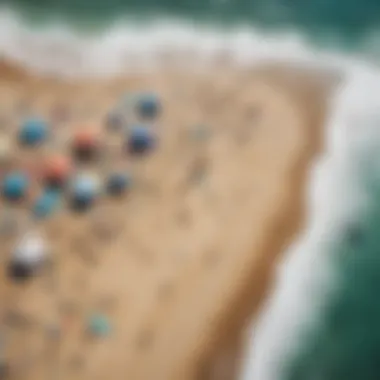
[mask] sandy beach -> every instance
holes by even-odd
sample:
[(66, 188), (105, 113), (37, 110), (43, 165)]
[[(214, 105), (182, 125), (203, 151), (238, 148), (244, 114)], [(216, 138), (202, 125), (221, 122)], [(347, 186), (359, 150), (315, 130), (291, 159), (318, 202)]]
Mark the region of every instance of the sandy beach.
[[(33, 380), (53, 379), (87, 380), (119, 379), (148, 380), (229, 380), (237, 377), (244, 339), (244, 329), (258, 311), (270, 287), (276, 260), (302, 229), (305, 212), (305, 188), (310, 165), (323, 148), (321, 144), (326, 106), (333, 79), (311, 71), (270, 64), (249, 70), (242, 70), (221, 66), (211, 71), (196, 73), (181, 70), (126, 76), (114, 79), (71, 83), (29, 75), (5, 62), (0, 67), (1, 138), (12, 143), (12, 167), (29, 172), (33, 185), (29, 197), (22, 204), (3, 208), (17, 215), (17, 227), (11, 235), (1, 237), (0, 306), (5, 357), (10, 366), (8, 379)], [(69, 155), (70, 136), (79, 128), (88, 128), (100, 134), (103, 154), (97, 161), (76, 169), (93, 172), (102, 181), (114, 167), (132, 174), (133, 185), (129, 193), (119, 199), (100, 198), (87, 213), (78, 215), (64, 207), (46, 220), (36, 222), (30, 219), (30, 205), (39, 193), (40, 183), (32, 174), (54, 154)], [(130, 158), (123, 148), (126, 132), (106, 130), (104, 121), (108, 111), (123, 103), (125, 110), (138, 91), (155, 91), (161, 99), (163, 113), (151, 125), (158, 138), (157, 148), (144, 159)], [(39, 231), (51, 247), (52, 264), (39, 277), (17, 286), (6, 277), (5, 264), (17, 239), (31, 229)], [(22, 120), (32, 114), (44, 117), (50, 123), (53, 137), (39, 149), (23, 149), (17, 146), (15, 134)], [(86, 332), (88, 318), (95, 312), (107, 315), (112, 331), (102, 338), (88, 336)], [(126, 126), (143, 122), (131, 112), (126, 112)], [(61, 335), (51, 334), (52, 327), (60, 327)], [(62, 107), (68, 112), (62, 117)]]

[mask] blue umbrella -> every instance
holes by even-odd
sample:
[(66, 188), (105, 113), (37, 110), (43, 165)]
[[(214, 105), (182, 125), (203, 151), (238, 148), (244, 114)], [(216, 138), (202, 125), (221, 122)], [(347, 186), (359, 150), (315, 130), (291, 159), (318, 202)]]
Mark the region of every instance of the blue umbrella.
[(2, 185), (2, 190), (3, 196), (9, 200), (16, 200), (20, 199), (25, 196), (28, 189), (29, 183), (28, 179), (26, 175), (20, 172), (15, 172), (7, 175), (4, 179)]
[(136, 103), (137, 111), (140, 116), (144, 118), (154, 118), (158, 116), (161, 111), (161, 105), (160, 100), (157, 94), (153, 93), (144, 93), (139, 96)]
[(37, 200), (34, 205), (33, 210), (33, 214), (38, 218), (44, 218), (50, 216), (57, 208), (59, 206), (60, 196), (59, 192), (51, 190), (46, 190)]
[(113, 173), (108, 177), (106, 185), (106, 190), (108, 194), (113, 195), (119, 195), (123, 193), (129, 189), (131, 187), (132, 183), (132, 179), (130, 175), (129, 174), (121, 173), (115, 172), (117, 173)]
[(152, 151), (155, 147), (157, 143), (155, 134), (153, 132), (150, 128), (142, 126), (136, 126), (131, 129), (129, 134), (128, 139), (127, 145), (129, 153), (133, 155), (143, 155)]
[(48, 132), (48, 127), (46, 123), (42, 120), (38, 119), (30, 119), (26, 121), (21, 127), (19, 133), (19, 138), (21, 143), (25, 145), (32, 146), (40, 143), (46, 140)]

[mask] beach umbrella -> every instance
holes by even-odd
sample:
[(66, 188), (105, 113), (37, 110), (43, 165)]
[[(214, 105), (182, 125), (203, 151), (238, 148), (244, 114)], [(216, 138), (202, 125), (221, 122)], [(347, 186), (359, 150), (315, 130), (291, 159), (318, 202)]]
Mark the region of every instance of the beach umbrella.
[(96, 199), (99, 194), (99, 183), (96, 177), (85, 174), (79, 174), (72, 182), (70, 192), (70, 202), (73, 209), (78, 211), (82, 211), (87, 209), (92, 206)]
[(29, 119), (24, 122), (21, 126), (19, 132), (19, 139), (22, 144), (28, 146), (34, 146), (46, 140), (48, 132), (48, 126), (46, 122), (40, 119)]
[(49, 157), (45, 165), (42, 176), (45, 183), (50, 187), (58, 188), (63, 186), (66, 182), (71, 174), (72, 170), (72, 166), (69, 158), (64, 156), (58, 156)]
[(19, 200), (25, 196), (28, 190), (29, 186), (29, 181), (27, 177), (24, 173), (20, 172), (14, 172), (5, 176), (3, 180), (2, 187), (2, 193), (4, 197), (8, 200)]
[(160, 100), (157, 94), (153, 93), (144, 93), (139, 95), (136, 101), (136, 106), (138, 115), (143, 118), (147, 118), (151, 119), (155, 118), (160, 115), (161, 109), (161, 105)]
[(119, 172), (115, 172), (110, 174), (107, 179), (106, 186), (106, 192), (110, 195), (115, 196), (123, 194), (126, 191), (131, 187), (132, 183), (132, 179), (130, 175), (126, 173)]
[(59, 204), (60, 199), (60, 195), (57, 191), (51, 190), (45, 190), (42, 194), (36, 201), (33, 207), (33, 213), (36, 218), (41, 219), (50, 216), (57, 208)]
[(27, 234), (21, 239), (12, 252), (10, 261), (8, 264), (7, 271), (8, 277), (15, 281), (21, 282), (26, 280), (35, 275), (45, 262), (48, 255), (47, 247), (45, 241), (40, 236), (33, 234)]
[(143, 126), (136, 126), (131, 128), (130, 132), (128, 133), (127, 142), (127, 148), (128, 152), (132, 155), (144, 155), (148, 153), (154, 149), (156, 145), (157, 141), (156, 140), (156, 136), (153, 130), (147, 127)]
[(99, 137), (95, 131), (87, 129), (77, 131), (73, 137), (72, 146), (73, 151), (76, 158), (82, 160), (86, 160), (94, 158), (98, 154), (100, 146), (100, 141)]

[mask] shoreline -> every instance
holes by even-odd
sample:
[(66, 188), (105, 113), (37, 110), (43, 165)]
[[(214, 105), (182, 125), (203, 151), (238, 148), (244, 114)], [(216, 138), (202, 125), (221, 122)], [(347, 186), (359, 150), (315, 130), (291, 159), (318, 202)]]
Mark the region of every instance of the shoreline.
[[(307, 138), (310, 144), (304, 151), (302, 156), (289, 173), (292, 179), (284, 190), (287, 197), (286, 205), (280, 214), (271, 231), (267, 232), (266, 243), (261, 249), (262, 255), (259, 265), (253, 265), (246, 277), (246, 282), (239, 297), (235, 299), (234, 306), (230, 307), (231, 311), (225, 311), (224, 319), (216, 329), (215, 340), (210, 349), (209, 360), (201, 360), (201, 363), (205, 362), (207, 367), (205, 380), (232, 380), (238, 378), (245, 356), (245, 326), (254, 325), (255, 315), (260, 313), (260, 309), (274, 282), (276, 260), (280, 259), (288, 247), (303, 231), (304, 222), (306, 217), (304, 204), (310, 166), (323, 152), (322, 143), (328, 98), (333, 89), (342, 78), (335, 76), (322, 78), (318, 75), (314, 77), (306, 74), (306, 81), (302, 81), (295, 70), (279, 70), (270, 65), (258, 71), (265, 79), (281, 87), (298, 106), (304, 106), (307, 110), (304, 114), (304, 122), (308, 125)], [(197, 374), (189, 379), (202, 379)], [(277, 236), (273, 242), (271, 236)], [(224, 363), (226, 361), (230, 363), (230, 367)], [(259, 255), (260, 251), (256, 251), (255, 256)], [(229, 332), (221, 335), (221, 331)], [(232, 313), (236, 317), (231, 317)], [(289, 217), (292, 213), (293, 217)]]
[[(157, 250), (167, 251), (171, 245), (169, 237), (175, 234), (164, 222), (167, 212), (184, 200), (197, 223), (210, 230), (214, 239), (206, 238), (204, 247), (180, 269), (173, 269), (170, 257), (158, 261), (155, 252), (153, 256), (159, 272), (152, 277), (175, 277), (174, 287), (181, 296), (155, 306), (149, 300), (156, 285), (145, 273), (145, 269), (129, 259), (129, 264), (118, 256), (125, 242), (119, 237), (111, 248), (104, 265), (95, 270), (103, 280), (107, 278), (107, 272), (124, 276), (131, 287), (141, 271), (149, 294), (138, 318), (138, 311), (129, 329), (129, 334), (142, 328), (140, 321), (151, 328), (157, 326), (155, 343), (143, 358), (128, 347), (124, 364), (103, 350), (121, 350), (120, 341), (104, 342), (104, 348), (90, 349), (89, 356), (95, 362), (86, 369), (86, 375), (69, 375), (73, 379), (84, 379), (99, 371), (99, 376), (105, 375), (112, 365), (122, 371), (136, 379), (151, 379), (154, 372), (157, 379), (215, 379), (213, 372), (218, 366), (218, 358), (223, 357), (224, 348), (239, 340), (238, 333), (248, 316), (258, 309), (270, 285), (276, 260), (302, 227), (305, 216), (302, 201), (305, 192), (306, 176), (311, 163), (322, 150), (321, 143), (322, 127), (331, 80), (326, 84), (308, 74), (300, 80), (299, 73), (286, 69), (266, 67), (254, 71), (217, 69), (208, 78), (187, 73), (142, 75), (114, 81), (93, 80), (85, 84), (64, 84), (53, 80), (29, 79), (8, 64), (0, 68), (2, 83), (9, 87), (3, 91), (10, 101), (8, 90), (13, 87), (13, 95), (25, 91), (42, 110), (59, 98), (74, 103), (89, 99), (89, 111), (95, 115), (80, 117), (80, 123), (93, 123), (99, 120), (97, 105), (103, 103), (102, 108), (126, 92), (153, 88), (162, 94), (173, 115), (159, 125), (159, 133), (165, 135), (162, 151), (142, 168), (160, 190), (162, 207), (153, 199), (145, 199), (152, 209), (137, 205), (139, 195), (134, 193), (132, 202), (141, 209), (141, 217), (130, 216), (128, 220), (114, 209), (119, 220), (130, 229), (136, 224), (138, 241), (147, 231), (158, 239), (169, 239), (158, 243)], [(233, 226), (223, 226), (203, 209), (211, 202), (203, 200), (202, 190), (191, 190), (188, 196), (178, 192), (182, 186), (184, 161), (194, 158), (194, 148), (190, 146), (184, 133), (187, 125), (203, 122), (214, 124), (216, 139), (206, 150), (202, 148), (200, 153), (212, 161), (216, 175), (211, 175), (214, 192), (228, 203), (241, 192), (248, 200), (247, 209), (238, 201), (239, 212), (220, 203), (216, 206), (225, 218), (243, 224), (244, 232)], [(253, 222), (248, 213), (258, 207), (250, 193), (255, 182), (244, 180), (240, 190), (224, 180), (227, 175), (237, 181), (251, 174), (256, 169), (256, 183), (262, 182), (269, 189), (279, 186), (281, 190), (268, 195), (266, 211), (263, 206)], [(237, 252), (235, 261), (228, 257), (228, 252), (222, 253), (223, 261), (210, 271), (210, 279), (202, 277), (202, 257), (197, 257), (202, 252), (223, 250), (223, 239), (228, 249)], [(254, 139), (259, 139), (258, 147), (250, 140), (240, 148), (232, 139), (239, 138), (230, 126), (248, 123), (255, 123)], [(265, 111), (264, 118), (250, 114), (250, 103), (258, 102)], [(254, 225), (261, 219), (263, 231), (255, 232), (254, 242), (248, 242), (252, 229), (247, 229), (247, 224)], [(148, 230), (158, 222), (152, 212), (163, 216), (161, 235)], [(74, 259), (64, 259), (62, 276), (68, 278), (71, 265), (77, 267)], [(254, 166), (247, 166), (247, 159), (254, 162), (260, 158), (270, 174)], [(187, 237), (180, 232), (177, 238), (188, 245), (198, 236), (195, 229), (194, 235)], [(117, 269), (117, 260), (129, 266), (129, 279)], [(182, 343), (169, 355), (165, 353), (182, 333)], [(101, 287), (93, 273), (91, 282), (94, 292)], [(85, 277), (86, 268), (76, 268), (79, 277)], [(114, 315), (128, 316), (128, 306)], [(196, 309), (201, 294), (204, 311)], [(233, 240), (241, 240), (241, 248), (234, 247)], [(75, 342), (79, 338), (73, 333), (69, 341)], [(178, 136), (173, 127), (184, 128)], [(181, 331), (181, 326), (190, 328), (188, 334)], [(185, 311), (195, 313), (189, 321)], [(31, 304), (21, 296), (20, 304)], [(184, 103), (173, 109), (172, 102)], [(164, 178), (168, 179), (165, 185), (157, 185)], [(137, 290), (136, 296), (143, 297), (145, 293)], [(265, 128), (274, 129), (266, 136)], [(70, 354), (64, 349), (63, 358)], [(225, 158), (226, 154), (231, 156), (231, 162)], [(72, 294), (73, 290), (68, 288), (66, 294)], [(138, 244), (151, 245), (143, 240)], [(214, 299), (209, 307), (207, 299)], [(126, 342), (132, 338), (127, 333)], [(101, 363), (108, 358), (109, 364)], [(283, 128), (275, 123), (284, 123)], [(280, 137), (285, 141), (274, 141)], [(202, 376), (198, 370), (206, 371)], [(199, 282), (192, 280), (198, 276)], [(272, 154), (265, 153), (268, 148)]]
[[(309, 227), (291, 248), (278, 270), (275, 288), (262, 313), (252, 335), (255, 339), (246, 361), (244, 379), (258, 378), (267, 380), (274, 379), (310, 378), (323, 373), (326, 378), (358, 378), (363, 373), (376, 374), (378, 362), (369, 355), (378, 345), (378, 338), (370, 332), (375, 329), (378, 312), (374, 301), (377, 277), (371, 276), (378, 271), (376, 259), (377, 233), (378, 215), (378, 184), (376, 156), (378, 151), (379, 131), (377, 127), (379, 118), (379, 97), (371, 96), (379, 87), (379, 76), (373, 73), (364, 73), (355, 77), (351, 77), (339, 87), (330, 106), (325, 135), (325, 152), (313, 169), (311, 181), (308, 191)], [(372, 317), (363, 325), (363, 313), (355, 315), (354, 310), (365, 310)], [(357, 352), (357, 341), (361, 341), (361, 351)]]

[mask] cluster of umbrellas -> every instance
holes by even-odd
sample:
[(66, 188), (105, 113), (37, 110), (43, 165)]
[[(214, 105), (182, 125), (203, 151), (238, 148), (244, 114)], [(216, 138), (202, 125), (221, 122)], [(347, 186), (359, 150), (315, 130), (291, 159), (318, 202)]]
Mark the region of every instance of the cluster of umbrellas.
[[(112, 168), (101, 178), (92, 176), (88, 172), (81, 170), (81, 163), (96, 163), (99, 158), (103, 157), (104, 147), (100, 134), (93, 130), (77, 128), (68, 139), (69, 149), (65, 154), (52, 154), (32, 175), (26, 170), (5, 170), (0, 179), (0, 195), (5, 203), (22, 205), (29, 208), (34, 220), (45, 219), (53, 214), (61, 206), (63, 198), (69, 208), (76, 212), (83, 212), (91, 208), (101, 196), (117, 197), (127, 193), (133, 185), (133, 179), (129, 171)], [(124, 115), (117, 108), (108, 113), (103, 125), (108, 133), (121, 132), (120, 137), (125, 154), (134, 157), (144, 157), (153, 151), (157, 145), (156, 131), (151, 124), (161, 114), (161, 101), (155, 93), (139, 94), (133, 101), (132, 105), (140, 123), (126, 126)], [(46, 263), (50, 250), (46, 242), (40, 235), (30, 231), (19, 239), (11, 254), (7, 267), (8, 278), (15, 283), (23, 283), (34, 276)], [(25, 120), (18, 128), (17, 137), (21, 149), (32, 150), (50, 143), (53, 132), (48, 122), (42, 119), (34, 118)], [(87, 329), (90, 334), (100, 337), (106, 336), (113, 331), (107, 315), (95, 313), (87, 320)], [(191, 138), (198, 142), (208, 140), (210, 132), (206, 126), (200, 125), (192, 131)], [(60, 325), (53, 324), (52, 335), (60, 334)], [(34, 197), (33, 184), (38, 176), (38, 194)], [(0, 141), (0, 165), (6, 157)], [(6, 363), (0, 360), (0, 378)], [(59, 113), (61, 117), (64, 113), (61, 109)]]
[[(103, 145), (99, 134), (89, 129), (76, 129), (69, 140), (69, 153), (64, 155), (54, 155), (48, 158), (37, 171), (39, 188), (38, 195), (32, 199), (31, 212), (34, 218), (39, 220), (51, 216), (59, 207), (63, 198), (70, 209), (76, 212), (82, 212), (90, 209), (101, 195), (112, 196), (120, 196), (128, 192), (133, 183), (131, 174), (123, 170), (112, 170), (100, 180), (86, 172), (77, 169), (83, 162), (90, 163), (102, 155), (102, 149)], [(157, 146), (157, 140), (154, 128), (149, 123), (158, 117), (161, 111), (161, 104), (158, 97), (154, 94), (141, 94), (134, 102), (135, 111), (140, 119), (146, 121), (142, 124), (129, 126), (121, 137), (125, 154), (140, 157), (148, 154)], [(46, 255), (46, 250), (43, 241), (35, 237), (25, 236), (12, 253), (8, 272), (11, 279), (23, 281), (34, 274)], [(19, 170), (10, 170), (1, 178), (0, 189), (4, 202), (28, 204), (32, 183), (37, 178), (31, 178), (27, 171)], [(33, 118), (24, 121), (17, 132), (18, 142), (22, 149), (35, 149), (44, 144), (48, 144), (51, 131), (49, 124), (42, 119)], [(125, 126), (121, 115), (114, 111), (109, 113), (105, 122), (107, 130), (123, 130)]]
[[(33, 209), (36, 217), (46, 217), (52, 210), (54, 205), (64, 190), (68, 197), (70, 205), (76, 210), (84, 210), (93, 204), (100, 190), (100, 185), (95, 178), (85, 173), (81, 173), (74, 170), (76, 164), (85, 161), (90, 161), (101, 155), (102, 143), (96, 132), (88, 129), (81, 130), (79, 129), (71, 136), (70, 147), (72, 154), (68, 156), (62, 156), (58, 155), (49, 157), (39, 170), (39, 174), (43, 189), (41, 196), (36, 201)], [(137, 125), (129, 127), (125, 140), (124, 148), (127, 153), (134, 156), (146, 155), (156, 147), (156, 138), (154, 130), (148, 125)], [(27, 196), (30, 185), (30, 180), (27, 173), (22, 171), (11, 171), (6, 173), (1, 182), (1, 192), (6, 202), (21, 201)], [(21, 146), (30, 148), (39, 146), (47, 141), (51, 132), (47, 123), (41, 119), (31, 119), (25, 121), (20, 127), (18, 134), (18, 139)], [(120, 171), (113, 171), (105, 178), (104, 191), (110, 195), (120, 195), (130, 188), (132, 181), (130, 174)], [(160, 103), (156, 96), (150, 94), (142, 96), (136, 100), (136, 109), (140, 116), (152, 119), (156, 117), (160, 111)], [(116, 112), (109, 114), (106, 123), (107, 128), (122, 127), (123, 120)]]

